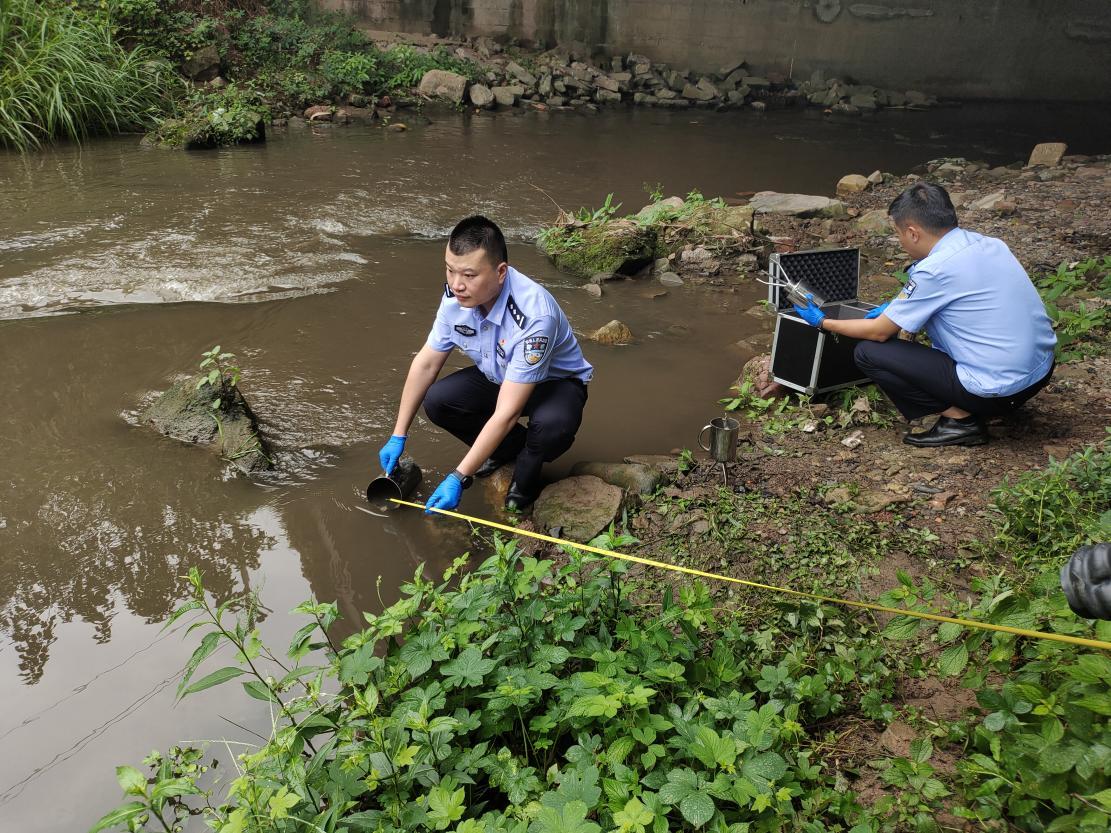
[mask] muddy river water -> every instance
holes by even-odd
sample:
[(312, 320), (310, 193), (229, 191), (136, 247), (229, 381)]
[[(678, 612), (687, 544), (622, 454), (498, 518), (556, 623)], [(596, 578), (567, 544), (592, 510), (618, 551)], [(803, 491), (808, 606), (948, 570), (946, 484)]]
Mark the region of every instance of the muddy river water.
[[(196, 154), (152, 151), (130, 136), (50, 149), (25, 159), (0, 155), (0, 775), (0, 831), (82, 831), (118, 800), (113, 768), (179, 741), (225, 738), (245, 741), (270, 718), (237, 688), (223, 687), (174, 703), (177, 678), (195, 643), (160, 624), (185, 594), (182, 575), (196, 565), (216, 593), (257, 588), (269, 613), (261, 626), (266, 640), (280, 649), (301, 622), (286, 613), (308, 596), (337, 600), (346, 619), (380, 607), (421, 561), (439, 570), (472, 544), (463, 528), (410, 511), (384, 520), (366, 514), (361, 492), (376, 469), (376, 449), (389, 433), (404, 370), (426, 334), (441, 291), (443, 237), (459, 217), (481, 210), (504, 225), (513, 264), (552, 289), (580, 334), (619, 316), (639, 338), (630, 348), (584, 347), (597, 372), (579, 441), (550, 471), (557, 476), (575, 462), (690, 446), (748, 355), (731, 345), (767, 326), (744, 313), (760, 296), (759, 285), (728, 292), (680, 287), (654, 299), (644, 283), (611, 284), (597, 301), (539, 256), (529, 241), (556, 209), (601, 204), (609, 191), (634, 212), (645, 200), (644, 183), (660, 183), (666, 193), (721, 195), (764, 189), (828, 194), (842, 173), (909, 170), (927, 159), (955, 154), (1002, 164), (1024, 157), (1034, 141), (1065, 138), (1075, 152), (1104, 152), (1086, 130), (1066, 137), (1054, 115), (985, 106), (836, 123), (803, 114), (530, 114), (469, 119), (451, 114), (396, 134), (369, 127), (289, 129), (262, 146)], [(217, 343), (239, 355), (244, 389), (279, 447), (282, 474), (257, 482), (229, 476), (215, 457), (134, 426), (133, 411), (173, 374), (194, 367), (202, 351)], [(427, 472), (423, 495), (461, 458), (461, 446), (421, 421), (408, 447)], [(480, 486), (465, 494), (462, 511), (492, 515), (498, 506)]]

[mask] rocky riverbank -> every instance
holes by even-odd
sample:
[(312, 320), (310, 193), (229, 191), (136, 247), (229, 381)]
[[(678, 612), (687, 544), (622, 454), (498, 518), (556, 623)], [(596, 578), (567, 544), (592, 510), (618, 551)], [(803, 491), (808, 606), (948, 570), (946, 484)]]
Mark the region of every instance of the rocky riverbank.
[(595, 51), (584, 45), (563, 46), (536, 54), (508, 48), (489, 38), (484, 37), (449, 44), (457, 58), (480, 66), (481, 78), (468, 85), (467, 79), (452, 73), (438, 73), (424, 77), (419, 92), (484, 109), (519, 106), (546, 108), (572, 107), (594, 109), (600, 106), (629, 104), (670, 109), (735, 109), (745, 107), (758, 111), (797, 106), (819, 106), (834, 114), (857, 116), (884, 108), (919, 109), (938, 105), (936, 98), (914, 90), (894, 91), (816, 73), (804, 81), (752, 66), (739, 59), (712, 73), (699, 73), (653, 61), (650, 56), (634, 53), (595, 60)]

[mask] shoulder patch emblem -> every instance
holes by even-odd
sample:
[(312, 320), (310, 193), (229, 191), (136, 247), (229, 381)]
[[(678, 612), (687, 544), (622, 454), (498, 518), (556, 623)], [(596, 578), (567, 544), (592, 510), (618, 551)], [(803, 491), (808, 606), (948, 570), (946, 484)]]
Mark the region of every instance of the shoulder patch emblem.
[(512, 295), (510, 295), (507, 300), (506, 308), (510, 316), (520, 329), (524, 329), (529, 320), (520, 309), (517, 305)]
[(538, 364), (542, 359), (548, 349), (549, 341), (548, 337), (542, 336), (533, 336), (525, 339), (523, 344), (524, 358), (527, 364), (532, 365)]
[(917, 287), (913, 279), (908, 280), (903, 289), (902, 294), (904, 298), (910, 298)]
[(450, 289), (447, 283), (445, 281), (444, 288), (444, 293), (445, 297), (449, 298), (453, 298), (454, 296), (453, 292)]
[(495, 349), (497, 354), (500, 359), (505, 360), (506, 358), (506, 352), (503, 345), (504, 339), (497, 344)]
[(461, 324), (454, 325), (454, 331), (465, 337), (474, 337), (478, 332), (473, 328), (467, 325)]

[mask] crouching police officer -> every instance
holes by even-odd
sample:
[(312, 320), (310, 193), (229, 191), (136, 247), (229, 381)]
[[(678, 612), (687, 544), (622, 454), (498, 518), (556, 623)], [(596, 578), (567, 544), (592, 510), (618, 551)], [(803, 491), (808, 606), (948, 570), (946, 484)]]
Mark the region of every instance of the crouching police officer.
[[(593, 369), (586, 361), (564, 314), (550, 292), (508, 265), (506, 241), (498, 226), (481, 215), (462, 220), (451, 233), (446, 250), (446, 283), (435, 321), (426, 343), (412, 361), (404, 387), (393, 435), (379, 452), (382, 468), (390, 474), (401, 456), (411, 424), (422, 402), (429, 419), (471, 447), (460, 463), (437, 487), (425, 508), (454, 509), (473, 478), (489, 475), (516, 458), (514, 474), (504, 505), (511, 511), (525, 510), (539, 494), (541, 466), (569, 450), (580, 424)], [(476, 364), (437, 381), (437, 377), (453, 349), (462, 349)], [(518, 422), (522, 415), (529, 418), (527, 429)]]
[[(907, 420), (938, 413), (940, 417), (928, 431), (906, 434), (903, 442), (922, 447), (983, 445), (989, 438), (983, 420), (1017, 409), (1049, 382), (1053, 371), (1056, 339), (1040, 296), (1020, 264), (1003, 241), (959, 228), (952, 201), (943, 187), (917, 182), (895, 198), (888, 209), (903, 249), (918, 262), (911, 267), (905, 288), (892, 300), (870, 311), (866, 319), (838, 320), (827, 318), (811, 299), (806, 308), (795, 306), (797, 313), (815, 327), (861, 340), (853, 355), (858, 368), (880, 386)], [(925, 328), (932, 346), (892, 338), (902, 329), (913, 333)]]

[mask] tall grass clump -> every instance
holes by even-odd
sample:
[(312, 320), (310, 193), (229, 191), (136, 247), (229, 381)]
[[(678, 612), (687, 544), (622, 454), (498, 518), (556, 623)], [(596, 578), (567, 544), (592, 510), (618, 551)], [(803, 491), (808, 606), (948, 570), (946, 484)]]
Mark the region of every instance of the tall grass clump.
[(5, 0), (0, 5), (0, 145), (24, 152), (58, 136), (78, 139), (90, 133), (121, 130), (151, 124), (164, 107), (164, 95), (171, 80), (170, 68), (142, 47), (127, 51), (114, 39), (110, 23), (101, 17), (83, 14), (70, 7), (37, 0)]

